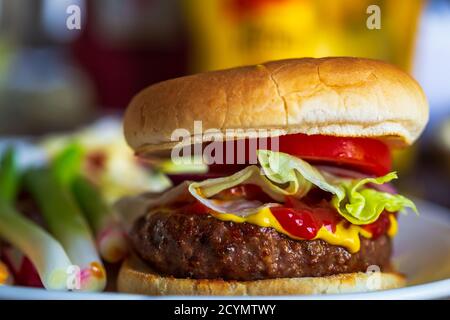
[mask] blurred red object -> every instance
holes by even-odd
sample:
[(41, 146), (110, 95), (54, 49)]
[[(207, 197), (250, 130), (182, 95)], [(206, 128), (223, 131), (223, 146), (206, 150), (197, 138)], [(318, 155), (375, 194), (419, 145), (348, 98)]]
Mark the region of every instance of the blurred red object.
[(34, 266), (31, 261), (18, 250), (12, 247), (7, 247), (2, 249), (1, 255), (0, 255), (10, 271), (12, 272), (14, 280), (15, 285), (31, 287), (35, 287), (42, 288), (43, 285), (37, 272)]
[(142, 0), (133, 0), (120, 2), (86, 1), (86, 20), (80, 36), (71, 44), (71, 50), (75, 58), (91, 77), (95, 86), (99, 105), (108, 108), (125, 108), (133, 96), (143, 88), (153, 83), (185, 74), (187, 62), (186, 53), (186, 42), (180, 27), (177, 2), (173, 1), (161, 0), (146, 1)]

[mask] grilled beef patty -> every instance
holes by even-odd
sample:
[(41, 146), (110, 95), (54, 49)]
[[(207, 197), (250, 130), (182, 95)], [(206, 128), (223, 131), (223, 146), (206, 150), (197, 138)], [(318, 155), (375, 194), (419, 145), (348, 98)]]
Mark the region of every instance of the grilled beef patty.
[(383, 269), (388, 267), (391, 253), (391, 240), (386, 234), (374, 240), (361, 237), (361, 250), (352, 254), (343, 247), (331, 245), (322, 240), (294, 240), (272, 229), (246, 223), (237, 223), (222, 221), (211, 216), (186, 213), (175, 213), (159, 212), (140, 218), (135, 224), (131, 234), (131, 239), (137, 254), (154, 269), (162, 274), (183, 278), (239, 280), (243, 281), (274, 278), (299, 277), (318, 277), (342, 273), (365, 272), (370, 265), (376, 265)]

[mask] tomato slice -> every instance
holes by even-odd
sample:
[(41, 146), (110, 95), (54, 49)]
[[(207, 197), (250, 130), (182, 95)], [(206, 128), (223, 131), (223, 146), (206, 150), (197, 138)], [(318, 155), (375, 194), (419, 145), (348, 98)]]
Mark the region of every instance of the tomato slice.
[(280, 136), (279, 147), (280, 151), (290, 154), (315, 163), (329, 163), (356, 169), (366, 173), (378, 175), (385, 175), (390, 171), (392, 163), (391, 154), (387, 145), (378, 140), (366, 138), (338, 137), (315, 135), (308, 136), (303, 134), (297, 134), (293, 135)]
[[(391, 169), (392, 162), (390, 150), (388, 146), (379, 140), (367, 138), (347, 137), (340, 137), (317, 135), (291, 134), (279, 137), (279, 142), (278, 151), (284, 152), (316, 164), (329, 164), (354, 169), (364, 173), (378, 176), (387, 174)], [(245, 140), (245, 164), (229, 164), (214, 164), (210, 166), (210, 172), (219, 172), (228, 173), (235, 172), (243, 168), (247, 164), (254, 163), (255, 156), (250, 157), (249, 150), (253, 150), (249, 145), (257, 145)], [(268, 138), (268, 145), (265, 147), (259, 146), (260, 149), (273, 149)], [(225, 154), (226, 149), (224, 145)]]

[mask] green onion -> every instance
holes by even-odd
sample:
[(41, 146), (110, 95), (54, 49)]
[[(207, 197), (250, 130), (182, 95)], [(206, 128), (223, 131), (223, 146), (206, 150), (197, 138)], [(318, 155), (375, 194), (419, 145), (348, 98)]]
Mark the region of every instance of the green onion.
[(19, 185), (19, 176), (15, 158), (14, 150), (10, 149), (2, 156), (0, 171), (0, 184), (1, 188), (0, 197), (0, 237), (4, 239), (20, 250), (28, 257), (35, 267), (45, 288), (62, 290), (67, 289), (67, 285), (68, 271), (72, 264), (61, 245), (49, 234), (43, 229), (17, 212), (13, 205)]
[(35, 199), (48, 226), (51, 233), (59, 240), (66, 251), (71, 261), (80, 268), (81, 276), (81, 290), (100, 291), (104, 289), (106, 284), (106, 274), (104, 268), (96, 250), (94, 242), (89, 227), (80, 210), (68, 189), (66, 188), (50, 169), (30, 169), (25, 176), (25, 183), (27, 188)]
[(54, 175), (62, 185), (67, 186), (73, 181), (74, 177), (78, 175), (81, 171), (83, 160), (84, 155), (84, 151), (82, 147), (74, 142), (69, 144), (54, 157), (51, 162), (51, 169)]
[(52, 162), (51, 167), (53, 173), (58, 180), (63, 186), (71, 189), (80, 207), (95, 233), (97, 245), (101, 256), (107, 261), (113, 263), (121, 260), (128, 254), (127, 241), (118, 219), (104, 200), (99, 190), (87, 180), (81, 176), (81, 168), (84, 154), (84, 150), (77, 143), (71, 143), (55, 156)]
[(125, 258), (128, 253), (128, 248), (126, 235), (115, 212), (106, 203), (100, 192), (92, 183), (82, 176), (76, 176), (72, 183), (72, 187), (74, 195), (83, 212), (87, 218), (96, 235), (96, 240), (101, 256), (107, 261), (111, 263), (115, 263), (120, 261)]
[(2, 156), (0, 163), (0, 197), (6, 201), (13, 202), (16, 196), (18, 190), (19, 182), (19, 174), (17, 166), (15, 152), (13, 147), (8, 147)]
[(43, 229), (23, 216), (15, 210), (12, 206), (2, 199), (0, 199), (0, 236), (24, 253), (28, 257), (35, 267), (45, 288), (50, 289), (63, 290), (67, 289), (68, 272), (72, 265), (66, 253), (58, 241), (57, 241)]

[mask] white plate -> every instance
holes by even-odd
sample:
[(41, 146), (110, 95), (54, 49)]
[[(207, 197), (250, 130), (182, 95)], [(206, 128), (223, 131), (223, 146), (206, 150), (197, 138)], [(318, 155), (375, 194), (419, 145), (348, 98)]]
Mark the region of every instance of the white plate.
[[(421, 213), (419, 217), (412, 214), (405, 216), (400, 216), (399, 231), (394, 243), (394, 256), (393, 260), (399, 271), (406, 274), (409, 283), (405, 288), (367, 293), (351, 294), (302, 296), (268, 297), (260, 297), (266, 299), (427, 299), (450, 298), (450, 210), (445, 209), (423, 201), (415, 200)], [(184, 299), (197, 299), (198, 297), (150, 297), (109, 293), (98, 294), (53, 292), (37, 289), (2, 286), (0, 290), (0, 299)], [(231, 297), (199, 297), (202, 299), (228, 299)], [(251, 297), (232, 297), (232, 299), (248, 299)]]

